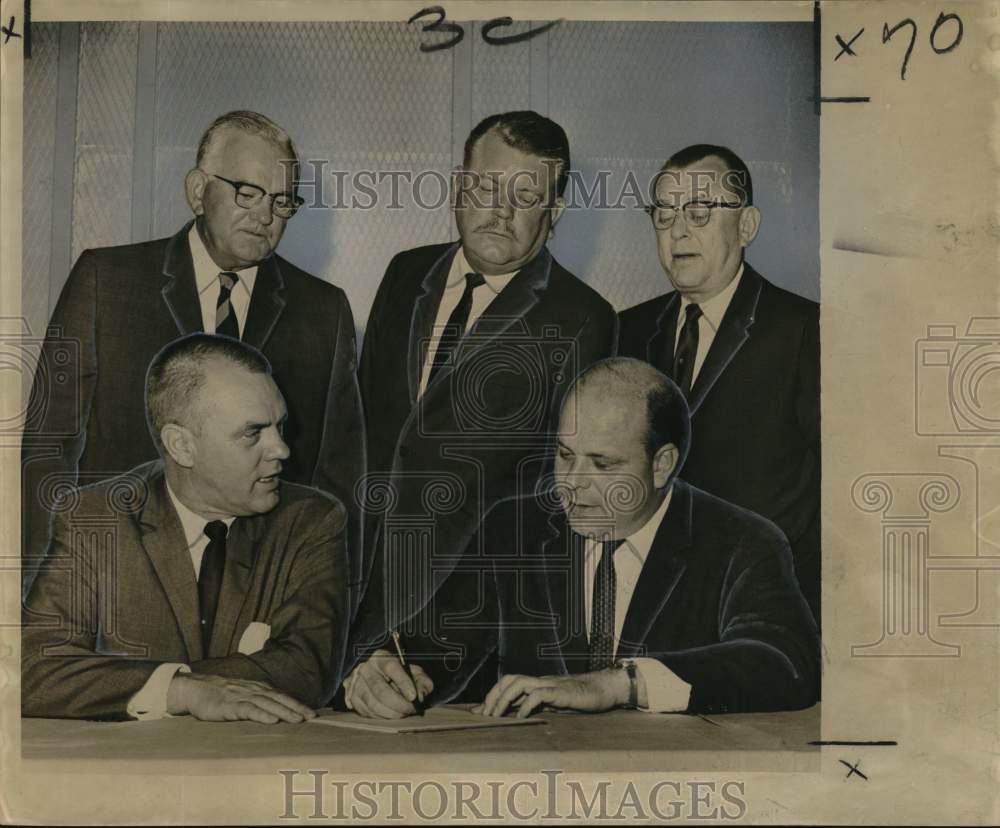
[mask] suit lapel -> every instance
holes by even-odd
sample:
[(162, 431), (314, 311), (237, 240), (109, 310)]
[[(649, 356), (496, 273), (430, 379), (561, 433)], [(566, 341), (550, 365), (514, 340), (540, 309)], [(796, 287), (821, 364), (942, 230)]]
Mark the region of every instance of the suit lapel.
[(161, 583), (177, 622), (190, 659), (195, 662), (203, 657), (199, 620), (197, 582), (180, 519), (170, 503), (162, 468), (150, 481), (148, 498), (139, 518), (143, 546)]
[[(585, 546), (583, 537), (573, 532), (561, 513), (555, 513), (549, 519), (550, 534), (542, 542), (542, 549), (546, 562), (546, 572), (551, 574), (545, 581), (549, 606), (557, 621), (556, 633), (559, 653), (544, 654), (553, 657), (561, 655), (565, 673), (578, 673), (586, 670), (589, 651), (584, 598), (584, 570)], [(566, 577), (555, 577), (562, 574)]]
[(626, 658), (642, 654), (642, 646), (654, 621), (666, 605), (686, 568), (685, 556), (692, 544), (691, 519), (692, 502), (689, 488), (680, 481), (675, 481), (670, 505), (655, 536), (627, 610), (618, 647), (618, 657)]
[(725, 314), (692, 388), (689, 401), (692, 416), (726, 367), (750, 335), (750, 329), (753, 323), (762, 283), (761, 277), (748, 265), (744, 263), (744, 272)]
[(234, 640), (242, 610), (247, 599), (255, 558), (256, 545), (263, 531), (263, 521), (260, 516), (237, 518), (232, 524), (226, 541), (226, 559), (209, 654), (224, 656), (236, 651), (239, 642)]
[(455, 243), (434, 263), (422, 281), (421, 290), (415, 301), (410, 325), (407, 368), (408, 381), (411, 405), (415, 402), (419, 394), (421, 374), (425, 360), (426, 350), (431, 336), (435, 318), (446, 284), (452, 262), (459, 248), (459, 243)]
[(193, 222), (188, 222), (183, 229), (168, 241), (162, 271), (169, 279), (162, 289), (161, 294), (174, 320), (180, 334), (185, 335), (203, 330), (202, 316), (194, 272), (193, 262), (187, 236)]
[(263, 349), (271, 335), (278, 320), (286, 304), (281, 295), (284, 285), (276, 257), (272, 254), (259, 263), (255, 282), (242, 337), (243, 341), (259, 349)]
[(676, 290), (669, 294), (662, 310), (657, 320), (657, 329), (647, 342), (647, 361), (671, 377), (673, 370), (673, 358), (680, 301), (680, 295)]

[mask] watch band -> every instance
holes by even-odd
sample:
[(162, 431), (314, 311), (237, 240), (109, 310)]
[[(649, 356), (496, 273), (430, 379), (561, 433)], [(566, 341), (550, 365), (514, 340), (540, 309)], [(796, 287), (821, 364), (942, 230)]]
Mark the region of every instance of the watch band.
[(631, 659), (620, 659), (614, 663), (617, 668), (625, 670), (629, 680), (629, 696), (628, 703), (624, 706), (628, 709), (638, 709), (638, 684), (635, 661)]

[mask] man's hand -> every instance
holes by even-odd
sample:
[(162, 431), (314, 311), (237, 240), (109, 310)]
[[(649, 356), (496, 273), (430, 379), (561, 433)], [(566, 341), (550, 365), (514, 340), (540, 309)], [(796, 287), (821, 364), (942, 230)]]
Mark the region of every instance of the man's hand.
[(472, 710), (486, 716), (501, 717), (511, 707), (517, 708), (517, 718), (525, 718), (541, 705), (586, 712), (602, 712), (627, 703), (629, 699), (629, 680), (626, 671), (619, 669), (609, 669), (572, 676), (552, 676), (536, 677), (512, 674), (504, 676), (489, 692), (483, 704)]
[(348, 707), (363, 716), (371, 718), (396, 719), (416, 714), (414, 699), (423, 700), (434, 688), (433, 682), (420, 666), (410, 663), (415, 682), (410, 680), (409, 675), (396, 656), (385, 650), (377, 650), (367, 661), (355, 668), (345, 682), (345, 701)]
[(167, 711), (174, 715), (188, 713), (202, 721), (228, 721), (247, 720), (269, 724), (280, 722), (299, 723), (315, 717), (315, 712), (295, 699), (274, 689), (269, 685), (261, 682), (215, 676), (210, 674), (179, 673), (174, 676), (168, 689), (167, 700)]

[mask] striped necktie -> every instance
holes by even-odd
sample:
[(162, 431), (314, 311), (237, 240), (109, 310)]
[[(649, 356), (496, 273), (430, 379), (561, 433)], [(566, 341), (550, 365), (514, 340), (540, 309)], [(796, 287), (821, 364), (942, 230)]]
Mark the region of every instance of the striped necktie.
[(215, 328), (215, 333), (236, 339), (240, 339), (240, 333), (234, 308), (231, 303), (231, 292), (239, 280), (238, 274), (232, 272), (224, 271), (219, 274), (220, 288), (216, 309)]

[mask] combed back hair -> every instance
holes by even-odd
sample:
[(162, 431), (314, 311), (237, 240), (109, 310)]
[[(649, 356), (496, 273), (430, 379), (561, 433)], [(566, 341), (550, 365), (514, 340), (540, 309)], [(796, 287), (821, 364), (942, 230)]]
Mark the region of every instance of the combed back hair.
[(689, 451), (691, 433), (689, 408), (681, 391), (673, 381), (647, 362), (627, 357), (612, 357), (595, 363), (578, 376), (571, 389), (577, 391), (592, 386), (598, 386), (605, 391), (608, 398), (634, 400), (636, 405), (646, 405), (647, 427), (642, 439), (650, 461), (661, 447), (669, 443), (677, 448), (679, 457), (673, 473), (676, 477)]
[(558, 162), (559, 171), (556, 183), (556, 194), (562, 197), (568, 181), (570, 166), (570, 154), (568, 138), (563, 128), (550, 119), (530, 110), (522, 110), (491, 115), (479, 122), (470, 133), (465, 143), (463, 164), (467, 169), (471, 163), (471, 154), (478, 140), (494, 128), (506, 144), (520, 151), (537, 157), (553, 159)]
[(664, 164), (660, 171), (683, 169), (713, 156), (722, 160), (726, 168), (726, 174), (722, 183), (727, 190), (740, 197), (744, 206), (753, 205), (753, 188), (751, 174), (745, 162), (729, 148), (723, 146), (707, 144), (696, 144), (687, 147), (673, 154)]
[(205, 364), (213, 359), (222, 360), (255, 374), (271, 374), (271, 365), (261, 352), (244, 342), (227, 337), (204, 333), (194, 333), (171, 342), (158, 352), (151, 361), (146, 376), (144, 398), (147, 423), (157, 451), (164, 452), (159, 433), (166, 424), (182, 424), (191, 427), (190, 416), (205, 382)]
[(298, 161), (298, 156), (292, 140), (285, 130), (265, 115), (253, 111), (238, 110), (226, 113), (215, 119), (202, 136), (197, 149), (196, 166), (200, 167), (213, 142), (220, 133), (228, 129), (238, 130), (247, 134), (260, 136), (270, 141), (287, 153), (289, 158)]

